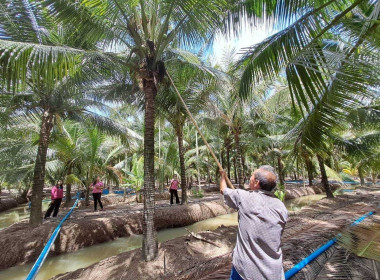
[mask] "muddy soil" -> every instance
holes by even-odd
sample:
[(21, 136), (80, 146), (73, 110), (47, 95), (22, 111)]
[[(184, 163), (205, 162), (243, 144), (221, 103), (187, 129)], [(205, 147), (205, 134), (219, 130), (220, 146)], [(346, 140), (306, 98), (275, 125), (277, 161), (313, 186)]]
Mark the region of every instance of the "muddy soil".
[(24, 198), (18, 197), (17, 198), (7, 193), (5, 194), (0, 195), (0, 212), (2, 212), (19, 206), (19, 204), (23, 204), (27, 202), (28, 201)]
[[(135, 203), (133, 197), (124, 198), (121, 196), (112, 195), (102, 198), (106, 211), (93, 212), (91, 206), (75, 210), (72, 215), (63, 226), (59, 236), (52, 249), (50, 254), (55, 255), (75, 251), (82, 248), (113, 240), (119, 237), (127, 237), (133, 234), (142, 234), (142, 211), (143, 205)], [(31, 228), (26, 221), (18, 223), (0, 231), (0, 247), (5, 254), (0, 259), (0, 269), (8, 268), (16, 265), (23, 264), (36, 260), (44, 245), (60, 220), (68, 210), (68, 208), (62, 208), (57, 220), (50, 220), (36, 228)], [(157, 201), (155, 223), (157, 230), (188, 225), (206, 219), (233, 212), (233, 209), (228, 208), (223, 202), (219, 193), (208, 193), (202, 198), (191, 198), (188, 206), (176, 206), (170, 207), (167, 200)], [(291, 198), (318, 193), (319, 188), (310, 188), (290, 187), (287, 191)]]
[[(221, 227), (214, 231), (197, 234), (208, 242), (190, 236), (179, 238), (160, 244), (160, 252), (157, 260), (149, 263), (141, 261), (141, 248), (109, 258), (86, 268), (54, 277), (53, 279), (65, 280), (72, 279), (163, 279), (228, 279), (229, 272), (231, 267), (231, 254), (236, 238), (237, 227)], [(284, 269), (287, 270), (346, 227), (356, 219), (366, 213), (375, 210), (380, 199), (380, 192), (366, 191), (361, 191), (337, 197), (333, 199), (323, 199), (310, 207), (306, 207), (295, 215), (290, 218), (288, 222), (282, 238), (283, 261)], [(340, 249), (334, 247), (323, 255), (315, 262), (297, 274), (296, 279), (315, 279), (320, 274), (319, 279), (326, 279), (321, 277), (330, 271), (329, 262), (334, 255), (339, 254)], [(362, 260), (355, 256), (346, 253), (345, 266), (349, 261), (357, 267), (362, 264), (363, 269), (354, 272), (358, 274), (352, 279), (374, 279), (374, 275), (368, 269), (364, 269), (367, 265), (366, 260)], [(380, 215), (375, 215), (372, 219), (380, 219)]]
[(1, 198), (0, 203), (0, 212), (2, 212), (18, 206), (18, 203), (16, 199), (12, 198)]
[[(73, 215), (65, 224), (62, 228), (58, 239), (54, 245), (50, 254), (55, 255), (68, 252), (72, 252), (84, 247), (112, 240), (119, 237), (126, 237), (135, 234), (142, 234), (142, 209), (133, 205), (129, 207), (119, 208), (107, 208), (107, 210), (100, 212), (91, 212), (87, 210), (74, 211)], [(3, 253), (0, 259), (0, 269), (6, 268), (36, 260), (48, 238), (60, 220), (55, 221), (47, 222), (40, 226), (35, 228), (30, 227), (26, 222), (18, 223), (0, 231), (0, 247)], [(168, 204), (160, 206), (156, 209), (155, 218), (156, 230), (189, 225), (199, 221), (225, 214), (231, 213), (233, 210), (227, 207), (219, 196), (200, 203), (193, 203), (186, 206), (176, 206), (168, 207)]]

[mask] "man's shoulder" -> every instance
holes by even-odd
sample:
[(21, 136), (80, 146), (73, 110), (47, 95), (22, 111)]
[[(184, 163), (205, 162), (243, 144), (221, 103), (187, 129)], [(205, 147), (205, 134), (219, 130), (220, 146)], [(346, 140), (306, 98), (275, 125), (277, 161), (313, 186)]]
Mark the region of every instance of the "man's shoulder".
[(284, 217), (287, 218), (288, 216), (288, 211), (284, 203), (279, 199), (275, 197), (271, 197), (270, 203), (268, 203), (272, 209), (279, 213)]

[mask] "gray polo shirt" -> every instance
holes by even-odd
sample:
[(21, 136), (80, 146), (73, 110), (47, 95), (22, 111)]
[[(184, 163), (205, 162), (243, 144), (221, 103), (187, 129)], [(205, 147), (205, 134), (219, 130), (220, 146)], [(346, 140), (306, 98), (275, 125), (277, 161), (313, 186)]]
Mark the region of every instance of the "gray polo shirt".
[(259, 280), (263, 279), (274, 280), (280, 280), (285, 279), (282, 263), (281, 237), (288, 217), (288, 213), (284, 204), (270, 193), (265, 191), (256, 191), (234, 190), (226, 188), (224, 192), (225, 203), (229, 206), (238, 210), (238, 217), (239, 224), (236, 245), (233, 252), (233, 265), (242, 278), (246, 280)]

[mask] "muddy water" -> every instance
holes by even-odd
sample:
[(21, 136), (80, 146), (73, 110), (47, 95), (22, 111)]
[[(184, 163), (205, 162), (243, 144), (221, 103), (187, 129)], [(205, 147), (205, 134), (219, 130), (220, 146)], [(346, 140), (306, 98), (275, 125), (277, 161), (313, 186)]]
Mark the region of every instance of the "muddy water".
[[(26, 203), (25, 205), (14, 208), (0, 213), (0, 230), (13, 224), (29, 217), (30, 211), (28, 210), (28, 206)], [(42, 211), (46, 211), (50, 202), (47, 201), (42, 203)]]
[(314, 195), (311, 195), (288, 200), (284, 202), (286, 207), (287, 207), (288, 211), (296, 211), (300, 209), (305, 206), (307, 206), (312, 204), (327, 196), (324, 194), (318, 194)]
[[(117, 254), (135, 249), (141, 247), (142, 238), (141, 234), (124, 238), (120, 238), (114, 241), (100, 244), (85, 248), (75, 252), (48, 258), (42, 267), (36, 279), (41, 280), (48, 279), (58, 274), (74, 270), (88, 266), (103, 259), (113, 256)], [(208, 230), (213, 230), (217, 228), (221, 225), (229, 226), (233, 225), (237, 225), (237, 213), (224, 215), (198, 222), (190, 226), (163, 230), (158, 232), (158, 238), (159, 242), (163, 242), (169, 240), (188, 234), (185, 228), (189, 229), (190, 231), (197, 232)], [(33, 264), (31, 264), (11, 268), (0, 272), (0, 279), (25, 279)], [(286, 201), (285, 204), (290, 211), (294, 211), (299, 209), (304, 206), (312, 204), (324, 197), (324, 195), (312, 195)]]

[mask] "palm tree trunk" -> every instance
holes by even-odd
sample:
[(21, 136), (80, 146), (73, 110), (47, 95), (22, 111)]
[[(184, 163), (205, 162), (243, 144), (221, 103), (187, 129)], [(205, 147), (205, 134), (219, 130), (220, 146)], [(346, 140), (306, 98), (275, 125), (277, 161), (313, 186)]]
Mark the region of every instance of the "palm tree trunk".
[(358, 167), (358, 174), (360, 179), (360, 183), (362, 187), (363, 186), (365, 185), (365, 181), (363, 172), (362, 167)]
[(242, 169), (243, 167), (242, 171), (243, 169), (242, 175), (243, 173), (243, 182), (246, 182), (246, 164), (244, 155), (242, 153)]
[(322, 184), (325, 189), (326, 195), (329, 198), (334, 198), (333, 194), (329, 185), (328, 180), (327, 174), (325, 169), (324, 162), (323, 158), (321, 156), (317, 155), (317, 157), (320, 169), (321, 174), (321, 178)]
[(30, 219), (29, 223), (34, 226), (38, 225), (42, 223), (42, 199), (44, 183), (45, 175), (45, 169), (47, 152), (50, 138), (50, 134), (53, 126), (53, 114), (51, 113), (49, 108), (45, 109), (42, 117), (42, 121), (40, 131), (40, 135), (36, 160), (34, 170), (32, 190)]
[(93, 163), (91, 163), (90, 170), (88, 174), (87, 172), (87, 179), (86, 188), (85, 205), (88, 206), (89, 204), (90, 189), (90, 185), (94, 182), (92, 181), (93, 179)]
[(231, 172), (230, 156), (230, 148), (228, 145), (226, 148), (226, 154), (227, 168), (228, 178), (231, 178), (231, 174), (230, 170)]
[(280, 185), (284, 186), (284, 177), (283, 164), (281, 158), (281, 156), (277, 156), (278, 168), (279, 177)]
[(154, 223), (155, 197), (154, 161), (154, 139), (155, 117), (155, 96), (157, 92), (156, 86), (153, 77), (149, 79), (143, 79), (143, 88), (145, 95), (145, 119), (144, 142), (144, 184), (143, 195), (144, 193), (143, 228), (142, 256), (145, 261), (151, 261), (157, 258), (158, 252), (158, 247), (157, 236)]
[(238, 184), (238, 180), (237, 171), (236, 155), (235, 155), (233, 160), (234, 166), (234, 172), (235, 184)]
[(185, 161), (184, 157), (183, 138), (183, 131), (181, 125), (179, 125), (176, 130), (178, 142), (179, 155), (180, 165), (181, 182), (182, 194), (182, 199), (181, 204), (187, 204), (188, 202), (187, 194), (186, 175)]
[(237, 161), (236, 163), (238, 178), (238, 184), (239, 188), (244, 188), (244, 184), (242, 163), (242, 155), (240, 143), (239, 133), (236, 132), (234, 135), (236, 152)]
[[(69, 182), (66, 186), (66, 203), (72, 202), (71, 201), (71, 185)], [(72, 172), (72, 165), (69, 163), (67, 171), (67, 175), (70, 175)]]
[(209, 163), (209, 159), (207, 159), (207, 175), (208, 187), (210, 187), (211, 180), (211, 176)]
[(305, 159), (305, 163), (308, 175), (309, 186), (312, 186), (313, 182), (312, 183), (313, 179), (313, 168), (312, 161), (310, 159), (306, 158)]
[(195, 134), (196, 138), (196, 155), (197, 159), (196, 164), (197, 168), (197, 172), (198, 188), (200, 192), (201, 189), (200, 177), (199, 162), (199, 156), (198, 139), (198, 135), (197, 137), (198, 132), (196, 130)]

